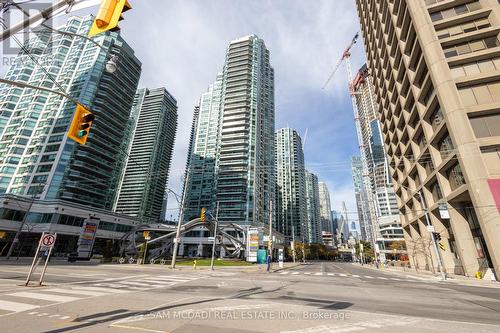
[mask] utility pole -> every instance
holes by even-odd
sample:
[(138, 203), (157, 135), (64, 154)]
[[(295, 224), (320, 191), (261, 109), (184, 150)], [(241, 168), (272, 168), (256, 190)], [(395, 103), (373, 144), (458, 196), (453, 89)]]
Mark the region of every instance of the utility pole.
[(26, 224), (27, 217), (33, 205), (36, 198), (36, 197), (40, 192), (38, 189), (32, 196), (32, 197), (26, 212), (24, 215), (20, 225), (16, 233), (12, 243), (6, 256), (6, 260), (9, 260), (13, 252), (16, 247), (25, 224)]
[(179, 218), (178, 221), (175, 239), (174, 240), (172, 257), (171, 268), (174, 269), (176, 264), (176, 259), (178, 251), (178, 248), (180, 240), (180, 234), (184, 211), (184, 205), (186, 194), (186, 188), (189, 184), (189, 179), (190, 173), (189, 166), (188, 169), (186, 173), (186, 179), (182, 199), (179, 201), (177, 194), (176, 194), (172, 191), (171, 191), (174, 195), (180, 206)]
[(70, 6), (74, 4), (76, 0), (60, 0), (51, 6), (43, 10), (38, 13), (28, 17), (21, 22), (6, 30), (0, 31), (0, 41), (2, 41), (17, 33), (22, 31), (38, 21), (42, 20), (46, 20), (56, 11), (65, 6)]
[[(442, 258), (437, 246), (436, 240), (433, 233), (429, 230), (432, 239), (433, 247), (438, 265), (438, 268), (441, 274), (442, 279), (446, 281), (446, 272), (444, 272), (444, 266), (442, 260)], [(425, 216), (426, 220), (426, 225), (427, 227), (431, 227), (432, 225), (429, 218), (428, 214), (429, 214), (426, 204), (421, 191), (420, 190), (416, 192), (419, 195), (421, 204), (424, 211)]]
[(219, 208), (219, 201), (217, 201), (216, 213), (215, 222), (214, 235), (214, 239), (212, 249), (211, 266), (211, 270), (215, 269), (214, 268), (214, 263), (215, 251), (217, 235), (218, 222)]
[(269, 206), (269, 242), (268, 240), (269, 254), (271, 255), (271, 259), (273, 256), (273, 249), (272, 230), (272, 219), (273, 215), (272, 208), (272, 202), (270, 199)]

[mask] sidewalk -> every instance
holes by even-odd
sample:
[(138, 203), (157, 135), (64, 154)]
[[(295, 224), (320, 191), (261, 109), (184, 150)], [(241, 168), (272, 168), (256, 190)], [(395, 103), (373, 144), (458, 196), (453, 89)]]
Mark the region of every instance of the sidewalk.
[[(485, 287), (500, 288), (500, 282), (496, 282), (487, 280), (482, 280), (464, 276), (452, 274), (448, 274), (446, 281), (442, 281), (440, 274), (433, 274), (432, 272), (424, 270), (417, 272), (413, 269), (405, 269), (402, 267), (398, 267), (392, 266), (381, 268), (376, 268), (374, 265), (366, 264), (362, 266), (362, 267), (382, 272), (394, 274), (402, 276), (409, 276), (425, 281), (432, 281), (442, 283), (450, 283), (471, 286)], [(352, 265), (361, 266), (361, 265), (356, 263)]]

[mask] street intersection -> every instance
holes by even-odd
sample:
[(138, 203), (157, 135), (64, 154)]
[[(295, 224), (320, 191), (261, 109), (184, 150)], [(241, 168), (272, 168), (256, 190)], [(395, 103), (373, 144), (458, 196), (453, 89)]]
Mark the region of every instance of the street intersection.
[(455, 283), (440, 282), (432, 277), (417, 277), (343, 263), (321, 262), (296, 265), (279, 270), (277, 266), (269, 274), (260, 266), (207, 269), (182, 268), (174, 270), (162, 265), (115, 265), (53, 264), (48, 269), (44, 287), (24, 287), (23, 283), (29, 266), (2, 262), (0, 266), (0, 326), (3, 332), (42, 332), (49, 333), (72, 332), (321, 332), (402, 332), (500, 332), (500, 288), (468, 286)]

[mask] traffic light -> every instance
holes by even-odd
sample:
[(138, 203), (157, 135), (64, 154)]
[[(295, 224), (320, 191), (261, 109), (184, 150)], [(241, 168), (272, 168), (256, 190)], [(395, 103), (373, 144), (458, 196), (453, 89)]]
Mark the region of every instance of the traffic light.
[(89, 132), (91, 127), (94, 120), (94, 114), (90, 111), (80, 104), (77, 105), (72, 122), (70, 128), (68, 132), (68, 137), (73, 140), (83, 145), (86, 143)]
[(106, 31), (110, 30), (114, 31), (119, 29), (118, 25), (119, 21), (124, 18), (120, 15), (124, 12), (132, 8), (127, 0), (103, 0), (98, 11), (95, 19), (92, 26), (89, 31), (89, 36), (91, 37), (99, 34)]
[(201, 210), (200, 219), (201, 221), (205, 221), (206, 219), (206, 208), (202, 208)]
[(439, 241), (437, 242), (441, 241), (441, 237), (440, 233), (436, 232), (433, 232), (434, 240)]

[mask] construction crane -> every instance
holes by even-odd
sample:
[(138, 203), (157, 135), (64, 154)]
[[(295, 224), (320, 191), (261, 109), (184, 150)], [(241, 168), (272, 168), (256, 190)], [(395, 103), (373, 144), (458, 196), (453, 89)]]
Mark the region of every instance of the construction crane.
[[(359, 32), (355, 34), (355, 35), (348, 47), (343, 52), (342, 56), (337, 63), (334, 69), (327, 80), (322, 89), (324, 90), (327, 86), (333, 77), (344, 60), (348, 63), (348, 64), (350, 68), (350, 63), (349, 59), (351, 54), (350, 53), (351, 48), (357, 43), (358, 35), (359, 37)], [(348, 70), (348, 72), (352, 77), (352, 74), (350, 70)], [(351, 82), (353, 78), (349, 78), (349, 82)]]
[(352, 69), (350, 60), (352, 47), (356, 44), (360, 33), (358, 31), (344, 51), (340, 59), (323, 87), (325, 89), (336, 73), (341, 64), (345, 61), (347, 69), (348, 83), (349, 92), (351, 96), (351, 100), (354, 114), (354, 119), (356, 127), (358, 142), (363, 170), (362, 180), (363, 178), (363, 186), (366, 192), (368, 199), (369, 212), (364, 212), (364, 219), (369, 221), (370, 237), (375, 248), (377, 243), (377, 239), (378, 229), (376, 210), (374, 200), (374, 196), (371, 190), (370, 176), (367, 163), (365, 150), (366, 148), (364, 144), (359, 116), (359, 112), (356, 101), (356, 96), (358, 93), (354, 90)]

